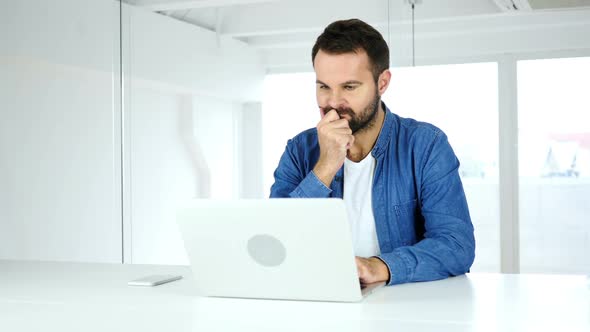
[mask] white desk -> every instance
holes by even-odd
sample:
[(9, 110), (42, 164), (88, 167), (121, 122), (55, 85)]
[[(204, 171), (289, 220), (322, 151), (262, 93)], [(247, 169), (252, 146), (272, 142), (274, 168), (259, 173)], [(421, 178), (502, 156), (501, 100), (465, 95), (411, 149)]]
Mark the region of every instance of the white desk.
[[(590, 332), (590, 287), (585, 276), (474, 274), (434, 282), (409, 284), (383, 288), (360, 303), (335, 303), (206, 298), (196, 295), (189, 267), (132, 265), (0, 261), (0, 331), (158, 331), (364, 331), (583, 331)], [(127, 286), (127, 281), (143, 276), (158, 273), (177, 273), (185, 276), (182, 280), (152, 288)]]

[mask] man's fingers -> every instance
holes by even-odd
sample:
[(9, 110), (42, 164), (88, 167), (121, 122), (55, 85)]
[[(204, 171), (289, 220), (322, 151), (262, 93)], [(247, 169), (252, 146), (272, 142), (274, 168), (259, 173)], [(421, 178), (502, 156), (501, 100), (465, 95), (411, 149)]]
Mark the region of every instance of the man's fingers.
[(351, 134), (350, 133), (348, 144), (347, 142), (346, 148), (349, 149), (353, 145), (355, 140), (355, 136)]
[(357, 274), (359, 277), (359, 279), (362, 279), (362, 275), (361, 266), (360, 259), (359, 261), (358, 257), (355, 257), (356, 264), (357, 270)]
[(341, 134), (343, 135), (339, 135), (333, 139), (338, 143), (338, 144), (341, 149), (348, 149), (351, 147), (354, 140), (354, 136), (346, 134)]
[(333, 128), (332, 131), (335, 135), (336, 134), (344, 136), (352, 136), (352, 130), (349, 128)]
[(326, 111), (322, 108), (320, 108), (320, 111), (322, 115), (322, 120), (321, 118), (320, 123), (325, 122), (330, 122), (341, 119), (340, 118), (340, 117), (336, 110), (333, 109), (328, 112), (324, 112)]
[(344, 119), (338, 119), (327, 124), (333, 128), (350, 128), (350, 126), (348, 120)]
[(324, 126), (320, 126), (317, 128), (319, 136), (339, 143), (343, 148), (349, 144), (351, 145), (354, 141), (354, 137), (351, 129), (347, 127), (343, 128), (334, 128), (329, 125)]
[(324, 122), (324, 120), (320, 121), (317, 126), (318, 130), (327, 132), (336, 129), (350, 129), (350, 127), (348, 121), (344, 119), (340, 119), (330, 122)]
[(350, 128), (334, 128), (327, 126), (321, 126), (317, 128), (318, 132), (318, 134), (322, 137), (328, 137), (336, 139), (337, 138), (341, 136), (352, 136), (352, 132)]
[(357, 271), (359, 278), (359, 279), (364, 280), (366, 277), (366, 267), (365, 263), (361, 258), (357, 257), (355, 257), (355, 259), (357, 267)]

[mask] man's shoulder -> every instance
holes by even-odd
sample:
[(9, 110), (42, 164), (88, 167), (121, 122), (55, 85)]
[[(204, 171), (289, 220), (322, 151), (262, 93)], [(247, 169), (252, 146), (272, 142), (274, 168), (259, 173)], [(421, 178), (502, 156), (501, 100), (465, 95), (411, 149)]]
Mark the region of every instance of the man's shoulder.
[(411, 136), (418, 135), (425, 135), (429, 137), (436, 136), (443, 132), (440, 128), (430, 123), (416, 120), (412, 118), (406, 118), (393, 114), (399, 124), (400, 130), (404, 131)]
[(393, 144), (389, 146), (406, 147), (411, 150), (426, 151), (430, 150), (435, 143), (441, 139), (446, 139), (445, 133), (438, 127), (430, 123), (416, 120), (412, 118), (406, 118), (393, 113), (391, 113), (393, 122), (392, 134), (390, 138)]

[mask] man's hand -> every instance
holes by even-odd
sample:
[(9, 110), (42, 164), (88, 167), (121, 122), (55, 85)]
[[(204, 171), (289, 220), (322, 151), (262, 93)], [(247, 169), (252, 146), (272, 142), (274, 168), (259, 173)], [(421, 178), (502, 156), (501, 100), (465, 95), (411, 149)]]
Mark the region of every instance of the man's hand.
[(324, 114), (321, 109), (323, 116), (317, 126), (318, 138), (320, 149), (320, 157), (313, 170), (315, 175), (327, 186), (329, 187), (336, 173), (342, 166), (347, 155), (347, 150), (351, 147), (354, 142), (354, 137), (346, 119), (342, 119), (334, 109)]
[(368, 258), (356, 257), (357, 270), (361, 284), (368, 284), (377, 282), (386, 281), (389, 279), (389, 270), (387, 266), (378, 258), (374, 257)]

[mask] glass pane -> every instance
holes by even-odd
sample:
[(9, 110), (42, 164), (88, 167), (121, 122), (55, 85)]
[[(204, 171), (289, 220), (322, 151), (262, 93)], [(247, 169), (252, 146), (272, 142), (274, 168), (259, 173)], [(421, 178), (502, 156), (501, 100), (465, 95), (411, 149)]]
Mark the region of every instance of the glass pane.
[[(258, 117), (264, 72), (256, 50), (230, 37), (219, 37), (216, 33), (182, 20), (194, 18), (206, 9), (180, 10), (169, 15), (147, 11), (144, 8), (123, 4), (123, 61), (126, 79), (124, 104), (125, 180), (126, 195), (124, 200), (126, 215), (126, 261), (138, 264), (188, 264), (186, 254), (176, 223), (177, 208), (193, 198), (208, 198), (223, 199), (241, 197), (244, 190), (242, 169), (252, 169), (261, 151), (261, 144), (247, 134), (260, 130), (260, 123), (246, 123), (246, 119)], [(262, 182), (260, 169), (247, 175)], [(248, 144), (248, 150), (242, 150), (242, 144)]]
[(392, 82), (383, 98), (392, 111), (401, 116), (431, 123), (442, 129), (446, 134), (461, 163), (459, 171), (463, 182), (475, 230), (476, 244), (476, 256), (472, 271), (499, 271), (500, 242), (499, 237), (498, 126), (497, 63), (492, 63), (467, 64), (397, 68), (392, 69)]
[(590, 98), (588, 94), (590, 83), (590, 58), (567, 58), (518, 61), (519, 154), (520, 196), (520, 232), (521, 272), (566, 273), (590, 273)]
[(118, 99), (113, 77), (116, 69), (119, 22), (118, 1), (65, 0), (47, 1), (38, 0), (0, 1), (0, 259), (18, 259), (105, 262), (121, 262), (121, 240), (119, 144), (115, 142), (118, 114), (113, 106)]

